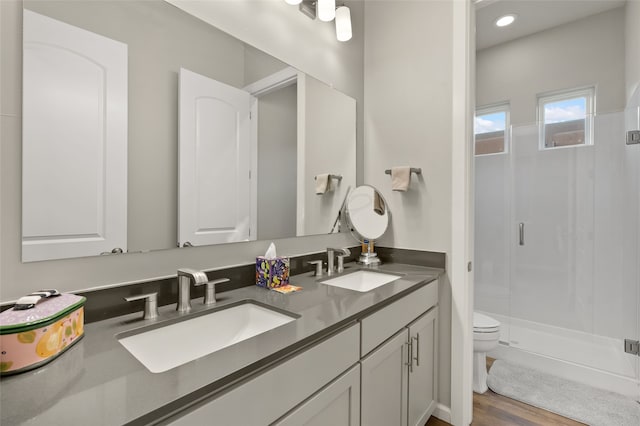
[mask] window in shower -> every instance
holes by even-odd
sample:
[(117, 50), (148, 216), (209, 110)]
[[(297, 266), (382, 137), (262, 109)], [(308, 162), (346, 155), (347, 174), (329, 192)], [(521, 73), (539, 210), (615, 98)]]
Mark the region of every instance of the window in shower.
[(474, 125), (475, 142), (474, 149), (475, 155), (483, 155), (504, 153), (507, 152), (508, 141), (509, 115), (509, 103), (480, 108), (476, 110)]
[(549, 149), (576, 146), (593, 145), (593, 117), (595, 91), (593, 87), (552, 93), (538, 96), (539, 142), (540, 149)]

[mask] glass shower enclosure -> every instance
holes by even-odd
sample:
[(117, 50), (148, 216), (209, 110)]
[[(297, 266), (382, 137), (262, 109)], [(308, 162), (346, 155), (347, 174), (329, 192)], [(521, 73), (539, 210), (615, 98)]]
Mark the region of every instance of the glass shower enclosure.
[[(561, 376), (628, 395), (640, 401), (640, 356), (625, 352), (625, 340), (640, 341), (640, 250), (640, 144), (626, 144), (627, 131), (640, 129), (640, 107), (634, 106), (623, 111), (587, 116), (584, 121), (593, 125), (589, 143), (550, 143), (539, 123), (510, 127), (506, 152), (475, 156), (475, 309), (501, 321), (501, 344), (493, 355), (498, 358), (509, 359)], [(576, 134), (572, 129), (560, 129), (555, 136), (557, 141), (572, 141)]]

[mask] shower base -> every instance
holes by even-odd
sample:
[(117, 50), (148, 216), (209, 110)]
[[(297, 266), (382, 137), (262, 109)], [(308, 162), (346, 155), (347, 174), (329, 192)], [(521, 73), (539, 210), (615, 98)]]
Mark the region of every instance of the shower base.
[(638, 379), (639, 357), (624, 353), (622, 339), (615, 339), (509, 317), (489, 312), (482, 312), (501, 322), (501, 335), (499, 347), (490, 353), (491, 357), (525, 365), (557, 376), (626, 395), (640, 401), (640, 383)]

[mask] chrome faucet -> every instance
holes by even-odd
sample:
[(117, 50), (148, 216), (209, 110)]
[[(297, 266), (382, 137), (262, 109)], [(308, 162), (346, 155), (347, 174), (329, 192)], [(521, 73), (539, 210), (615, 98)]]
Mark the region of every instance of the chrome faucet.
[(337, 255), (338, 261), (338, 273), (344, 272), (344, 258), (351, 254), (350, 250), (346, 248), (327, 248), (327, 256), (328, 260), (327, 265), (327, 275), (333, 275), (335, 271), (334, 264), (334, 252), (342, 253)]
[(207, 283), (208, 279), (205, 272), (185, 268), (183, 269), (178, 269), (177, 273), (178, 281), (178, 301), (176, 310), (181, 313), (185, 313), (191, 310), (190, 293), (190, 286), (192, 279), (195, 285), (199, 285)]

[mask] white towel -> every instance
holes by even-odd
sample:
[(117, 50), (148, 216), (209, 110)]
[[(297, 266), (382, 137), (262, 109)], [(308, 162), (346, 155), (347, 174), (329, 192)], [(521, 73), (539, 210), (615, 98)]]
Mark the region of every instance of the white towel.
[(394, 167), (391, 169), (392, 185), (392, 190), (397, 191), (406, 192), (409, 186), (411, 178), (411, 171), (410, 167), (406, 166), (400, 167)]
[(316, 181), (316, 186), (315, 190), (316, 194), (320, 195), (325, 193), (331, 191), (331, 183), (330, 174), (320, 174), (315, 177)]

